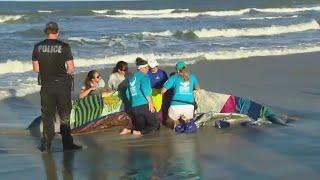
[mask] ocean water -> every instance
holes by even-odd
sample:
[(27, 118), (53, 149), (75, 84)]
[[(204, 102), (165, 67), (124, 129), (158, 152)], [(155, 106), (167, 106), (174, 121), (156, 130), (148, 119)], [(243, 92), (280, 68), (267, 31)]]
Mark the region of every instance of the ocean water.
[[(320, 18), (320, 4), (317, 0), (311, 1), (272, 1), (264, 2), (247, 0), (239, 2), (234, 0), (226, 2), (214, 0), (196, 1), (189, 0), (185, 1), (162, 1), (132, 1), (80, 2), (0, 2), (0, 98), (15, 96), (20, 97), (40, 90), (35, 87), (36, 75), (31, 70), (30, 60), (33, 47), (35, 43), (46, 37), (42, 32), (45, 23), (51, 20), (59, 23), (61, 31), (61, 39), (71, 44), (74, 55), (78, 73), (97, 67), (108, 67), (120, 60), (131, 62), (138, 56), (157, 59), (162, 64), (172, 64), (179, 59), (185, 59), (191, 64), (203, 59), (210, 61), (236, 59), (257, 56), (284, 55), (289, 54), (320, 51), (320, 28), (319, 24)], [(7, 79), (8, 75), (14, 78)]]
[[(318, 0), (271, 0), (267, 1), (239, 0), (222, 1), (218, 0), (158, 0), (154, 1), (63, 2), (0, 2), (0, 168), (0, 179), (197, 179), (320, 179), (319, 138), (319, 78), (320, 25), (320, 4)], [(161, 64), (168, 65), (174, 64), (178, 59), (184, 59), (190, 64), (196, 64), (190, 69), (198, 76), (202, 87), (208, 90), (233, 94), (249, 98), (270, 106), (278, 113), (294, 117), (299, 120), (287, 127), (272, 125), (266, 127), (236, 128), (221, 130), (211, 127), (203, 129), (195, 134), (185, 135), (178, 135), (163, 127), (159, 132), (142, 138), (124, 137), (118, 135), (119, 129), (115, 128), (106, 132), (75, 137), (77, 141), (86, 146), (84, 150), (74, 152), (62, 153), (59, 136), (53, 141), (53, 154), (41, 154), (38, 150), (39, 139), (32, 137), (24, 129), (36, 117), (40, 114), (39, 88), (35, 73), (31, 72), (31, 54), (34, 44), (45, 38), (42, 29), (48, 20), (58, 21), (61, 31), (61, 39), (69, 43), (74, 54), (77, 74), (93, 69), (113, 66), (115, 62), (122, 60), (132, 63), (137, 56), (157, 59)], [(81, 87), (81, 77), (77, 77), (76, 86)], [(298, 55), (290, 54), (305, 53)]]

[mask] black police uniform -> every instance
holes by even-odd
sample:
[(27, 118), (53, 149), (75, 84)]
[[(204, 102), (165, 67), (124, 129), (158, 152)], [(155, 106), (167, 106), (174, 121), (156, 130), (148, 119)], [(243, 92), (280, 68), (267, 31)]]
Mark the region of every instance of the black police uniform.
[(47, 39), (42, 41), (35, 45), (33, 52), (32, 59), (34, 61), (38, 61), (39, 65), (39, 73), (41, 81), (41, 89), (40, 93), (41, 97), (41, 108), (43, 125), (42, 150), (50, 150), (51, 142), (53, 139), (55, 134), (54, 129), (54, 124), (56, 109), (61, 119), (60, 126), (60, 130), (62, 137), (63, 149), (76, 149), (77, 147), (73, 144), (73, 140), (71, 133), (69, 121), (71, 109), (71, 92), (72, 80), (67, 73), (65, 62), (69, 60), (74, 60), (69, 45), (59, 40)]

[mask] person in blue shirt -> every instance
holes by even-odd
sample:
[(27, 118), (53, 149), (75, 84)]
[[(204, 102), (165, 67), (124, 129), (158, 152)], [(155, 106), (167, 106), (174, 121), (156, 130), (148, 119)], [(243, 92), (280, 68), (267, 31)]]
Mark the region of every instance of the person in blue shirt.
[(177, 73), (169, 78), (164, 85), (162, 89), (162, 95), (168, 90), (172, 88), (173, 90), (173, 95), (168, 112), (168, 117), (165, 124), (172, 129), (181, 122), (187, 122), (193, 118), (194, 114), (194, 90), (200, 89), (196, 76), (188, 72), (186, 63), (181, 60), (176, 63), (176, 67)]
[(167, 73), (163, 70), (159, 68), (159, 63), (154, 59), (152, 59), (148, 61), (148, 63), (150, 68), (148, 74), (149, 77), (151, 81), (152, 92), (152, 96), (151, 97), (157, 114), (161, 121), (162, 119), (162, 108), (163, 96), (161, 93), (161, 88), (162, 88), (164, 83), (166, 82), (168, 78)]
[(155, 109), (151, 99), (151, 94), (152, 92), (150, 80), (147, 75), (149, 68), (147, 61), (143, 60), (144, 59), (138, 57), (136, 60), (136, 64), (138, 71), (133, 74), (133, 76), (128, 79), (129, 83), (126, 92), (127, 99), (129, 100), (130, 106), (131, 108), (129, 112), (129, 116), (131, 117), (133, 125), (133, 130), (126, 128), (121, 132), (122, 135), (131, 133), (134, 135), (139, 135), (146, 134), (157, 129), (159, 126), (159, 120), (154, 112), (155, 112)]

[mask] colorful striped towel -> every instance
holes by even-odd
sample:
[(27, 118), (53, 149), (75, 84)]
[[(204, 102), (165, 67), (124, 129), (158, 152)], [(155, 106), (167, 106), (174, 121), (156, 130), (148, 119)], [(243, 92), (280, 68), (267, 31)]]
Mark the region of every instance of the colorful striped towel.
[(101, 94), (93, 94), (82, 99), (78, 99), (73, 101), (72, 106), (72, 108), (70, 116), (70, 124), (72, 128), (76, 128), (101, 116), (104, 106), (104, 104), (103, 99)]
[(275, 115), (270, 108), (261, 104), (255, 102), (247, 98), (224, 94), (206, 91), (204, 90), (200, 90), (200, 91), (196, 93), (196, 99), (198, 106), (197, 112), (206, 113), (206, 112), (227, 113), (237, 113), (247, 115), (252, 119), (255, 120), (266, 117), (271, 117), (275, 116)]

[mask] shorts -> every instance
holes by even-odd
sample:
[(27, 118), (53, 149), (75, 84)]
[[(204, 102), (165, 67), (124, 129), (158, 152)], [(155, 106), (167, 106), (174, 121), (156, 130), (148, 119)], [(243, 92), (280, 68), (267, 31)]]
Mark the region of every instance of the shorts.
[(189, 105), (172, 105), (169, 107), (168, 114), (169, 118), (173, 120), (178, 121), (180, 118), (184, 120), (189, 120), (193, 118), (194, 116), (194, 107), (195, 106), (187, 104)]

